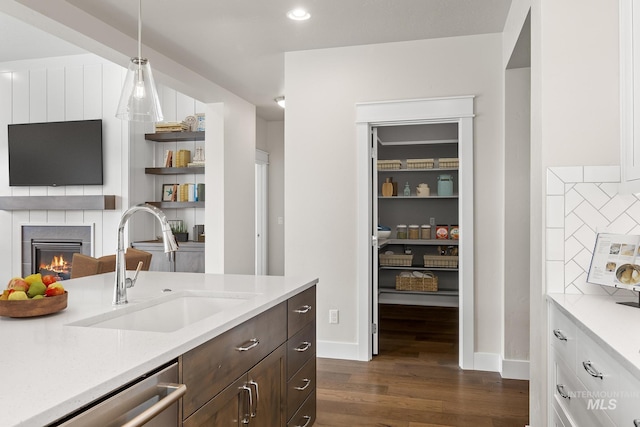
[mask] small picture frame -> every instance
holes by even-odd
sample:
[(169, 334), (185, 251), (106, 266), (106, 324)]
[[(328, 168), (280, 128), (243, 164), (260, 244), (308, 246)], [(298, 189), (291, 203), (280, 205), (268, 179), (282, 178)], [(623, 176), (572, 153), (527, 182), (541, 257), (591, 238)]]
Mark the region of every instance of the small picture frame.
[(175, 184), (163, 184), (162, 187), (161, 201), (166, 202), (176, 201), (176, 189), (177, 185)]

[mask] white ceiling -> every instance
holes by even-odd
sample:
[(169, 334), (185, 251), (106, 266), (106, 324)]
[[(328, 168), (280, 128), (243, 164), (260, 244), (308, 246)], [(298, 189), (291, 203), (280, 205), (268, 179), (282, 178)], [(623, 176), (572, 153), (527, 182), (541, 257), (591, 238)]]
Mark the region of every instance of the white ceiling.
[[(258, 115), (268, 120), (282, 119), (283, 115), (272, 99), (284, 94), (284, 52), (293, 51), (501, 32), (512, 0), (180, 0), (143, 0), (143, 56), (148, 56), (153, 66), (154, 56), (145, 54), (145, 48), (163, 55), (256, 105)], [(98, 39), (106, 48), (131, 56), (137, 55), (130, 42), (137, 40), (137, 25), (138, 1), (131, 0), (3, 0), (0, 7), (0, 62), (23, 59), (79, 53), (89, 46), (84, 39)], [(299, 5), (311, 12), (311, 19), (303, 22), (290, 21), (284, 14)], [(22, 20), (44, 27), (62, 38), (57, 38), (20, 21)], [(59, 26), (45, 25), (48, 18)]]

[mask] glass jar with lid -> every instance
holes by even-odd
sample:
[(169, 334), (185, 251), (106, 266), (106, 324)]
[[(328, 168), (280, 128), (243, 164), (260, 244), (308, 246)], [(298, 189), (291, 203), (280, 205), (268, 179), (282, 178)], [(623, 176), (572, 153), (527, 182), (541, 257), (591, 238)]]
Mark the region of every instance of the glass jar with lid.
[(396, 238), (399, 239), (407, 239), (407, 225), (401, 224), (400, 224), (396, 226)]
[(421, 225), (420, 230), (420, 239), (427, 240), (431, 239), (431, 226), (429, 225)]
[(420, 229), (418, 225), (409, 225), (408, 230), (408, 238), (411, 239), (419, 239), (420, 237)]

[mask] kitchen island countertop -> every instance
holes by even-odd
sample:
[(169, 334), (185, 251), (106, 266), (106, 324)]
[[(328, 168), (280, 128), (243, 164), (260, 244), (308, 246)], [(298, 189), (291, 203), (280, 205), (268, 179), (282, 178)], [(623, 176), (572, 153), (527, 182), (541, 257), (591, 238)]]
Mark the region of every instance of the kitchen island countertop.
[[(4, 427), (15, 426), (43, 426), (53, 422), (121, 386), (253, 317), (317, 283), (317, 279), (272, 276), (222, 275), (191, 273), (141, 272), (134, 288), (128, 288), (129, 305), (112, 306), (114, 282), (114, 274), (110, 273), (70, 280), (62, 282), (68, 292), (68, 305), (66, 309), (51, 315), (29, 318), (14, 318), (0, 317), (0, 379), (0, 425)], [(165, 289), (232, 293), (243, 296), (244, 302), (173, 332), (148, 332), (67, 325), (83, 319), (145, 302), (163, 296)]]

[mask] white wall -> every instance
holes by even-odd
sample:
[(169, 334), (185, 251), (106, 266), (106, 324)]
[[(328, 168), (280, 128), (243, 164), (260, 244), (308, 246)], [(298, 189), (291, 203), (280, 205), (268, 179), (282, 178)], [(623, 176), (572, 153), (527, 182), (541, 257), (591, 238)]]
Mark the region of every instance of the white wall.
[(586, 3), (579, 0), (556, 1), (552, 0), (514, 0), (506, 25), (503, 61), (507, 62), (528, 9), (531, 8), (532, 59), (531, 66), (531, 221), (532, 225), (531, 242), (531, 372), (530, 403), (530, 425), (545, 425), (547, 418), (546, 313), (544, 296), (546, 292), (545, 265), (545, 181), (547, 166), (559, 166), (618, 165), (620, 128), (619, 101), (619, 85), (618, 2), (607, 0), (592, 0)]
[[(287, 105), (285, 121), (285, 275), (308, 274), (320, 277), (318, 291), (318, 327), (319, 353), (328, 342), (347, 347), (357, 345), (355, 248), (356, 244), (355, 223), (361, 220), (356, 209), (355, 103), (373, 101), (463, 95), (475, 95), (475, 173), (476, 269), (475, 273), (476, 301), (476, 352), (501, 353), (502, 277), (496, 254), (501, 250), (496, 230), (502, 229), (495, 207), (499, 206), (503, 185), (502, 168), (497, 161), (501, 156), (503, 74), (501, 70), (501, 35), (490, 35), (406, 42), (287, 53), (285, 59)], [(340, 324), (330, 325), (324, 321), (329, 307), (340, 309)], [(498, 252), (486, 250), (488, 246)]]
[[(0, 231), (5, 236), (14, 236), (0, 246), (0, 270), (8, 277), (21, 275), (20, 224), (95, 224), (94, 252), (96, 256), (115, 252), (117, 235), (116, 231), (122, 208), (128, 204), (128, 124), (114, 117), (125, 69), (93, 55), (79, 55), (66, 57), (13, 62), (0, 64), (0, 130), (0, 185), (0, 196), (71, 195), (92, 195), (115, 194), (117, 209), (109, 211), (88, 210), (80, 211), (55, 211), (47, 210), (15, 211), (0, 211)], [(8, 187), (7, 124), (16, 123), (91, 119), (102, 118), (103, 124), (104, 186), (27, 187)]]

